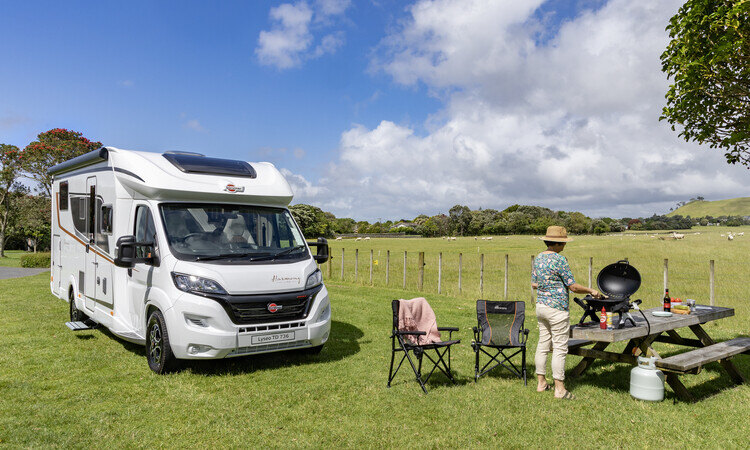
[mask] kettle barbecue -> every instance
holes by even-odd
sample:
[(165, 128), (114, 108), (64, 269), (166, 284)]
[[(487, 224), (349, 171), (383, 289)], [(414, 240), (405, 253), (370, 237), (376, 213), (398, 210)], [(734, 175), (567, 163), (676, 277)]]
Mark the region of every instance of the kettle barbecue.
[(604, 308), (606, 312), (618, 313), (618, 323), (617, 328), (624, 328), (628, 321), (633, 326), (637, 326), (629, 311), (642, 302), (640, 299), (630, 300), (631, 296), (638, 290), (641, 284), (641, 276), (637, 269), (624, 259), (603, 268), (597, 276), (597, 284), (601, 293), (605, 294), (608, 298), (597, 299), (589, 294), (582, 299), (574, 298), (574, 301), (584, 309), (584, 314), (577, 325), (585, 325), (587, 317), (598, 324), (599, 318), (596, 313)]

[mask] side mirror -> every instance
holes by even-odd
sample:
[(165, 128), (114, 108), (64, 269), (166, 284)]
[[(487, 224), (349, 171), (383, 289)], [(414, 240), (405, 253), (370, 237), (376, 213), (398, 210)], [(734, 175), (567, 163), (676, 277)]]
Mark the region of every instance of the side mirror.
[[(154, 250), (152, 243), (137, 243), (134, 235), (127, 235), (119, 238), (116, 243), (115, 252), (114, 264), (119, 267), (128, 268), (132, 268), (138, 263), (143, 263), (158, 266), (158, 258), (153, 254)], [(147, 255), (145, 256), (138, 256), (140, 255)]]
[(319, 263), (324, 263), (328, 261), (330, 256), (328, 243), (325, 238), (318, 238), (316, 243), (308, 243), (309, 246), (313, 247), (317, 247), (316, 255), (313, 256), (314, 260)]

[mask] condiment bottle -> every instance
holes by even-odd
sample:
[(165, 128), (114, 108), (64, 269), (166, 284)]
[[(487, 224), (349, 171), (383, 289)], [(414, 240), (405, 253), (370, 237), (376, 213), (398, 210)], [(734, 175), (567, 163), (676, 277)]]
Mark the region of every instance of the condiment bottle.
[(601, 329), (607, 329), (607, 313), (604, 307), (602, 307), (602, 309), (600, 319), (600, 324), (599, 324)]
[(665, 292), (665, 296), (663, 302), (663, 310), (667, 312), (671, 312), (671, 298), (670, 298), (668, 289), (666, 289)]

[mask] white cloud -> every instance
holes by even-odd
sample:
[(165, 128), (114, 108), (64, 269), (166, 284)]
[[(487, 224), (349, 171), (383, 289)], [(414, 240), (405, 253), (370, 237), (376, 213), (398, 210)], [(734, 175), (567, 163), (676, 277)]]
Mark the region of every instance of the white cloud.
[(318, 32), (333, 25), (335, 17), (341, 16), (350, 5), (350, 0), (318, 0), (311, 8), (306, 2), (290, 3), (285, 3), (271, 9), (269, 15), (272, 25), (270, 30), (264, 30), (260, 32), (255, 52), (261, 64), (275, 67), (279, 69), (287, 69), (299, 66), (306, 60), (320, 57), (324, 55), (333, 53), (344, 44), (344, 34), (340, 31), (329, 33), (319, 39), (317, 44), (315, 36)]
[(385, 120), (372, 130), (358, 124), (341, 134), (339, 159), (319, 182), (302, 186), (303, 197), (337, 214), (367, 218), (407, 216), (445, 212), (454, 204), (501, 208), (513, 203), (538, 204), (554, 209), (579, 210), (595, 215), (630, 216), (665, 212), (677, 201), (700, 195), (712, 199), (749, 195), (746, 169), (726, 165), (722, 153), (683, 142), (665, 123), (658, 121), (668, 82), (660, 70), (659, 56), (668, 42), (665, 26), (682, 1), (614, 0), (596, 11), (587, 11), (562, 25), (557, 33), (542, 45), (533, 38), (542, 25), (532, 15), (541, 1), (422, 0), (410, 8), (410, 19), (383, 40), (372, 66), (391, 75), (398, 84), (423, 83), (428, 89), (441, 94), (446, 106), (425, 124), (430, 132), (419, 136), (414, 129)]
[(194, 131), (201, 132), (207, 132), (208, 130), (196, 119), (191, 119), (186, 121), (183, 125), (186, 128)]

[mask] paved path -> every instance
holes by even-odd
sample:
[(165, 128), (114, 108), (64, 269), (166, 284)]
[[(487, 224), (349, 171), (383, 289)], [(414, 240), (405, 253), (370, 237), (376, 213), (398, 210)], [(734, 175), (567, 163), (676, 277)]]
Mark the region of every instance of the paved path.
[(50, 268), (28, 268), (6, 267), (0, 267), (0, 280), (5, 279), (17, 278), (30, 276), (35, 275), (46, 272), (49, 272)]

